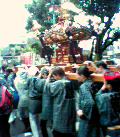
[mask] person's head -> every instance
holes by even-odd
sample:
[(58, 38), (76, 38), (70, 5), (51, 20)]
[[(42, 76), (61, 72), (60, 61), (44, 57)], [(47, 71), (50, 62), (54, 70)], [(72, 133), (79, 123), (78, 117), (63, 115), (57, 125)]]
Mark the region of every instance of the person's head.
[(47, 78), (49, 74), (49, 70), (45, 68), (41, 68), (40, 74), (40, 78), (47, 79)]
[(12, 73), (17, 73), (18, 69), (18, 67), (14, 66), (12, 70), (14, 72)]
[(86, 66), (81, 66), (83, 67), (79, 67), (77, 70), (78, 77), (78, 81), (83, 82), (87, 79), (90, 78), (90, 74), (91, 74), (89, 70)]
[(120, 92), (120, 73), (118, 72), (109, 72), (104, 74), (104, 78), (106, 82), (106, 88), (109, 90), (111, 90), (115, 91)]
[(120, 65), (119, 63), (116, 67), (117, 71), (120, 72)]
[(107, 86), (109, 90), (114, 90), (112, 91), (120, 92), (120, 79), (117, 78), (115, 79), (111, 81), (112, 80), (107, 81)]
[(13, 72), (11, 68), (7, 68), (5, 72), (6, 75), (8, 76)]
[(90, 70), (88, 71), (95, 72), (96, 71), (96, 67), (94, 63), (94, 62), (88, 60), (88, 61), (83, 62), (83, 64)]
[(60, 67), (56, 67), (52, 69), (52, 75), (55, 80), (59, 80), (63, 78), (65, 75), (65, 74), (64, 70)]
[(39, 74), (39, 69), (37, 67), (33, 66), (31, 66), (27, 71), (30, 77), (31, 76), (38, 76)]
[(108, 70), (107, 65), (104, 61), (98, 61), (96, 64), (98, 74), (99, 73), (104, 73), (107, 68)]

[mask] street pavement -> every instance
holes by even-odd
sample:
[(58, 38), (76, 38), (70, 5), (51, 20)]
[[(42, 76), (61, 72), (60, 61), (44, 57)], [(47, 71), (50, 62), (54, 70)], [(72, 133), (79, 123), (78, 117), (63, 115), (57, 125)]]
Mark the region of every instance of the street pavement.
[[(22, 122), (22, 121), (17, 118), (16, 119), (16, 120), (10, 124), (10, 129), (11, 137), (33, 137), (31, 132), (24, 133), (25, 128), (23, 123)], [(46, 129), (48, 130), (49, 137), (53, 137), (52, 134), (51, 130), (49, 129), (51, 128)]]
[(25, 128), (24, 125), (21, 120), (17, 119), (15, 121), (10, 124), (10, 129), (11, 137), (32, 137), (32, 133), (30, 132), (24, 133)]

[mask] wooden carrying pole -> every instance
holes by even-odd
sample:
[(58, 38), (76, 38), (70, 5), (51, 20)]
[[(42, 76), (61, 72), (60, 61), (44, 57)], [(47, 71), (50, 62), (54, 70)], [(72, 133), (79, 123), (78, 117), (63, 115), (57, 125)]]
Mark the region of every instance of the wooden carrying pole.
[[(103, 75), (101, 74), (97, 74), (93, 73), (92, 75), (91, 73), (91, 79), (92, 77), (93, 81), (98, 82), (103, 82), (104, 80)], [(74, 73), (70, 73), (66, 72), (66, 77), (71, 80), (78, 80), (78, 74)]]

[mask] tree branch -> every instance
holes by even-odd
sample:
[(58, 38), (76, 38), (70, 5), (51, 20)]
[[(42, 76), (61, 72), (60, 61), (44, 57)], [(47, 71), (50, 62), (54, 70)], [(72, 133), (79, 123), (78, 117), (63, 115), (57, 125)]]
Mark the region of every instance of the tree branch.
[(94, 50), (94, 46), (96, 38), (94, 38), (92, 44), (91, 52), (90, 53), (89, 60), (93, 61), (92, 60)]
[(93, 30), (92, 31), (92, 35), (96, 37), (98, 37), (99, 36), (97, 32)]
[(103, 51), (107, 49), (106, 48), (113, 44), (113, 42), (118, 40), (119, 38), (119, 36), (115, 37), (109, 42), (109, 43), (104, 46)]
[(112, 21), (111, 20), (113, 16), (111, 16), (111, 18), (110, 16), (108, 20), (105, 24), (105, 28), (102, 30), (101, 35), (104, 37), (105, 34), (112, 24)]
[[(103, 45), (102, 43), (102, 46), (107, 44), (108, 41), (113, 39), (110, 37), (110, 34), (111, 30), (109, 30), (107, 34), (107, 37), (104, 43)], [(104, 47), (103, 46), (103, 48), (104, 48)]]
[[(110, 39), (111, 40), (113, 39), (110, 37), (108, 38), (107, 38), (102, 46), (107, 45), (107, 43)], [(104, 50), (104, 47), (103, 48)]]

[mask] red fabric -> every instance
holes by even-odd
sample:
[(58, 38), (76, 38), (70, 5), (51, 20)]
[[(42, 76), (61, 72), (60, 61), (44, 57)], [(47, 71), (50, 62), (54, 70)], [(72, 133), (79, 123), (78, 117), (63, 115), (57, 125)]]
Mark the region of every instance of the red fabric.
[(2, 91), (1, 96), (2, 94), (2, 99), (0, 103), (0, 112), (2, 112), (4, 114), (8, 114), (12, 111), (13, 101), (13, 97), (11, 93), (10, 95), (10, 93), (6, 88), (5, 86), (2, 86)]
[(117, 78), (119, 78), (120, 80), (120, 73), (118, 72), (106, 72), (104, 75), (105, 80), (113, 80)]

